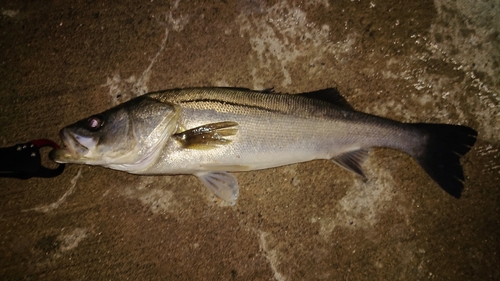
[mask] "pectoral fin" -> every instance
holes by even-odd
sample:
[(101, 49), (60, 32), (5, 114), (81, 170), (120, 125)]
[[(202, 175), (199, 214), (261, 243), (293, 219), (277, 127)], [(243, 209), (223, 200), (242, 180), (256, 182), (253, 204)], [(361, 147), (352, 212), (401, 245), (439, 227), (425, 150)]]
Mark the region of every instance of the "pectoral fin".
[(238, 130), (236, 127), (239, 123), (228, 121), (224, 122), (214, 123), (204, 125), (177, 133), (171, 136), (180, 143), (183, 147), (193, 149), (209, 149), (214, 148), (220, 145), (224, 145), (229, 143), (232, 141), (226, 137), (232, 136), (236, 134)]
[(369, 149), (360, 149), (358, 150), (350, 151), (339, 155), (332, 158), (331, 160), (335, 163), (344, 168), (359, 175), (366, 180), (366, 177), (361, 166), (365, 162), (368, 157)]
[(239, 194), (239, 188), (237, 180), (235, 176), (229, 173), (225, 172), (203, 172), (201, 173), (197, 173), (195, 174), (202, 183), (212, 192), (218, 197), (223, 200), (227, 202), (231, 205), (235, 205), (237, 199)]

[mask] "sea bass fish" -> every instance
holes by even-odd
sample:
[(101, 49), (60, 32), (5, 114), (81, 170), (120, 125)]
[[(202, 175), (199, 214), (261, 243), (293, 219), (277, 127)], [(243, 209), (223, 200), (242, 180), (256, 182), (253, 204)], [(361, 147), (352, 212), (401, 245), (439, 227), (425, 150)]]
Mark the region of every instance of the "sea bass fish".
[(418, 123), (404, 123), (356, 111), (347, 102), (334, 88), (294, 95), (235, 88), (186, 88), (149, 93), (63, 128), (59, 133), (65, 147), (51, 151), (50, 158), (59, 163), (72, 163), (97, 165), (134, 174), (154, 175), (177, 174), (193, 174), (218, 197), (232, 204), (236, 202), (240, 192), (236, 177), (230, 173), (263, 169), (318, 159), (328, 159), (366, 179), (362, 166), (371, 148), (382, 147), (400, 150), (410, 155), (440, 187), (453, 196), (459, 198), (463, 188), (464, 175), (459, 158), (467, 153), (475, 143), (477, 132), (469, 127), (457, 125)]

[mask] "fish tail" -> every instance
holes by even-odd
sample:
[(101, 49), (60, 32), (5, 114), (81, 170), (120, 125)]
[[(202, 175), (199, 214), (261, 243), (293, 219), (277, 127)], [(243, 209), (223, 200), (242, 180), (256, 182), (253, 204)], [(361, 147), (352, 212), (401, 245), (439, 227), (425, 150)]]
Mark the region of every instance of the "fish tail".
[(477, 132), (471, 128), (459, 125), (417, 123), (412, 125), (424, 134), (426, 140), (424, 147), (413, 153), (412, 156), (434, 181), (438, 183), (441, 188), (454, 197), (460, 198), (464, 185), (464, 173), (459, 159), (470, 150), (476, 141)]

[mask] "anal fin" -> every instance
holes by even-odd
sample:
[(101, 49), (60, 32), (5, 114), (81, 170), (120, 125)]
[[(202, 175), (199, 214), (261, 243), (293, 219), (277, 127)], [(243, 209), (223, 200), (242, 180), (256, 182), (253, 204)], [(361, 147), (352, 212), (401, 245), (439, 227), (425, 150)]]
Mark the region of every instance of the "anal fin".
[(335, 163), (344, 168), (359, 175), (366, 180), (366, 177), (363, 170), (361, 166), (366, 160), (368, 157), (369, 149), (359, 149), (352, 151), (346, 152), (337, 156), (333, 157), (331, 160)]
[(223, 200), (227, 202), (231, 205), (235, 205), (237, 199), (239, 195), (239, 186), (236, 177), (232, 174), (225, 172), (201, 172), (195, 174), (202, 183), (213, 193), (218, 197)]

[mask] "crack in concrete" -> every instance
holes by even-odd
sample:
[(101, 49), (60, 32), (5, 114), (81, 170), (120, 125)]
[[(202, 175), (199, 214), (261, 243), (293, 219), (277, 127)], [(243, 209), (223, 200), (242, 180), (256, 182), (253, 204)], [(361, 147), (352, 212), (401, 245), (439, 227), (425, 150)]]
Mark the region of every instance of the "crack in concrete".
[(165, 26), (164, 36), (160, 44), (160, 47), (150, 62), (147, 68), (143, 71), (141, 76), (137, 78), (133, 75), (123, 80), (119, 74), (115, 74), (112, 78), (108, 77), (106, 83), (101, 86), (105, 87), (109, 87), (109, 94), (112, 100), (112, 105), (117, 105), (131, 98), (145, 94), (149, 92), (148, 85), (152, 72), (152, 68), (157, 62), (160, 56), (165, 51), (170, 30), (178, 32), (182, 31), (184, 27), (189, 21), (189, 16), (182, 15), (177, 18), (172, 17), (172, 11), (176, 10), (180, 1), (176, 0), (173, 5), (172, 9), (165, 16)]
[(65, 252), (71, 250), (72, 250), (77, 247), (82, 240), (86, 238), (88, 234), (88, 230), (84, 228), (75, 228), (71, 233), (63, 235), (60, 235), (61, 244), (60, 248), (61, 252)]
[[(350, 53), (356, 42), (356, 35), (348, 35), (344, 41), (335, 43), (329, 40), (330, 27), (326, 24), (319, 26), (315, 23), (307, 20), (307, 14), (300, 7), (285, 1), (280, 1), (267, 9), (263, 4), (261, 8), (267, 10), (265, 16), (259, 17), (243, 12), (237, 19), (240, 29), (241, 36), (248, 35), (254, 53), (250, 55), (250, 65), (253, 65), (251, 72), (255, 89), (264, 88), (266, 83), (265, 78), (259, 75), (274, 67), (280, 68), (283, 77), (282, 86), (286, 87), (292, 84), (293, 78), (289, 70), (290, 65), (310, 52), (315, 52), (315, 57), (311, 58), (310, 65), (323, 59), (324, 54), (331, 53), (340, 61), (346, 54)], [(310, 76), (317, 75), (316, 71), (311, 70)], [(313, 3), (310, 5), (320, 5), (325, 3)], [(311, 42), (306, 44), (303, 42)]]
[(261, 230), (256, 230), (259, 236), (259, 244), (260, 248), (268, 262), (273, 272), (273, 277), (274, 275), (275, 280), (281, 281), (285, 281), (286, 277), (281, 274), (278, 270), (277, 267), (279, 266), (279, 262), (277, 252), (276, 250), (270, 250), (267, 244), (267, 242), (266, 237), (270, 235), (270, 234)]
[[(173, 213), (176, 210), (181, 209), (180, 205), (174, 198), (174, 192), (170, 190), (165, 190), (161, 188), (155, 188), (154, 182), (155, 184), (154, 178), (150, 177), (144, 177), (141, 183), (133, 187), (129, 187), (125, 188), (121, 194), (129, 198), (141, 200), (140, 201), (143, 205), (148, 207), (152, 213), (157, 214)], [(164, 182), (170, 181), (171, 180), (167, 177)]]
[(37, 207), (25, 210), (23, 210), (23, 212), (32, 211), (34, 211), (46, 213), (52, 211), (56, 209), (62, 204), (66, 201), (67, 197), (71, 195), (74, 191), (78, 180), (81, 176), (82, 168), (79, 168), (79, 169), (76, 175), (71, 179), (70, 184), (71, 184), (69, 189), (55, 202), (50, 204)]

